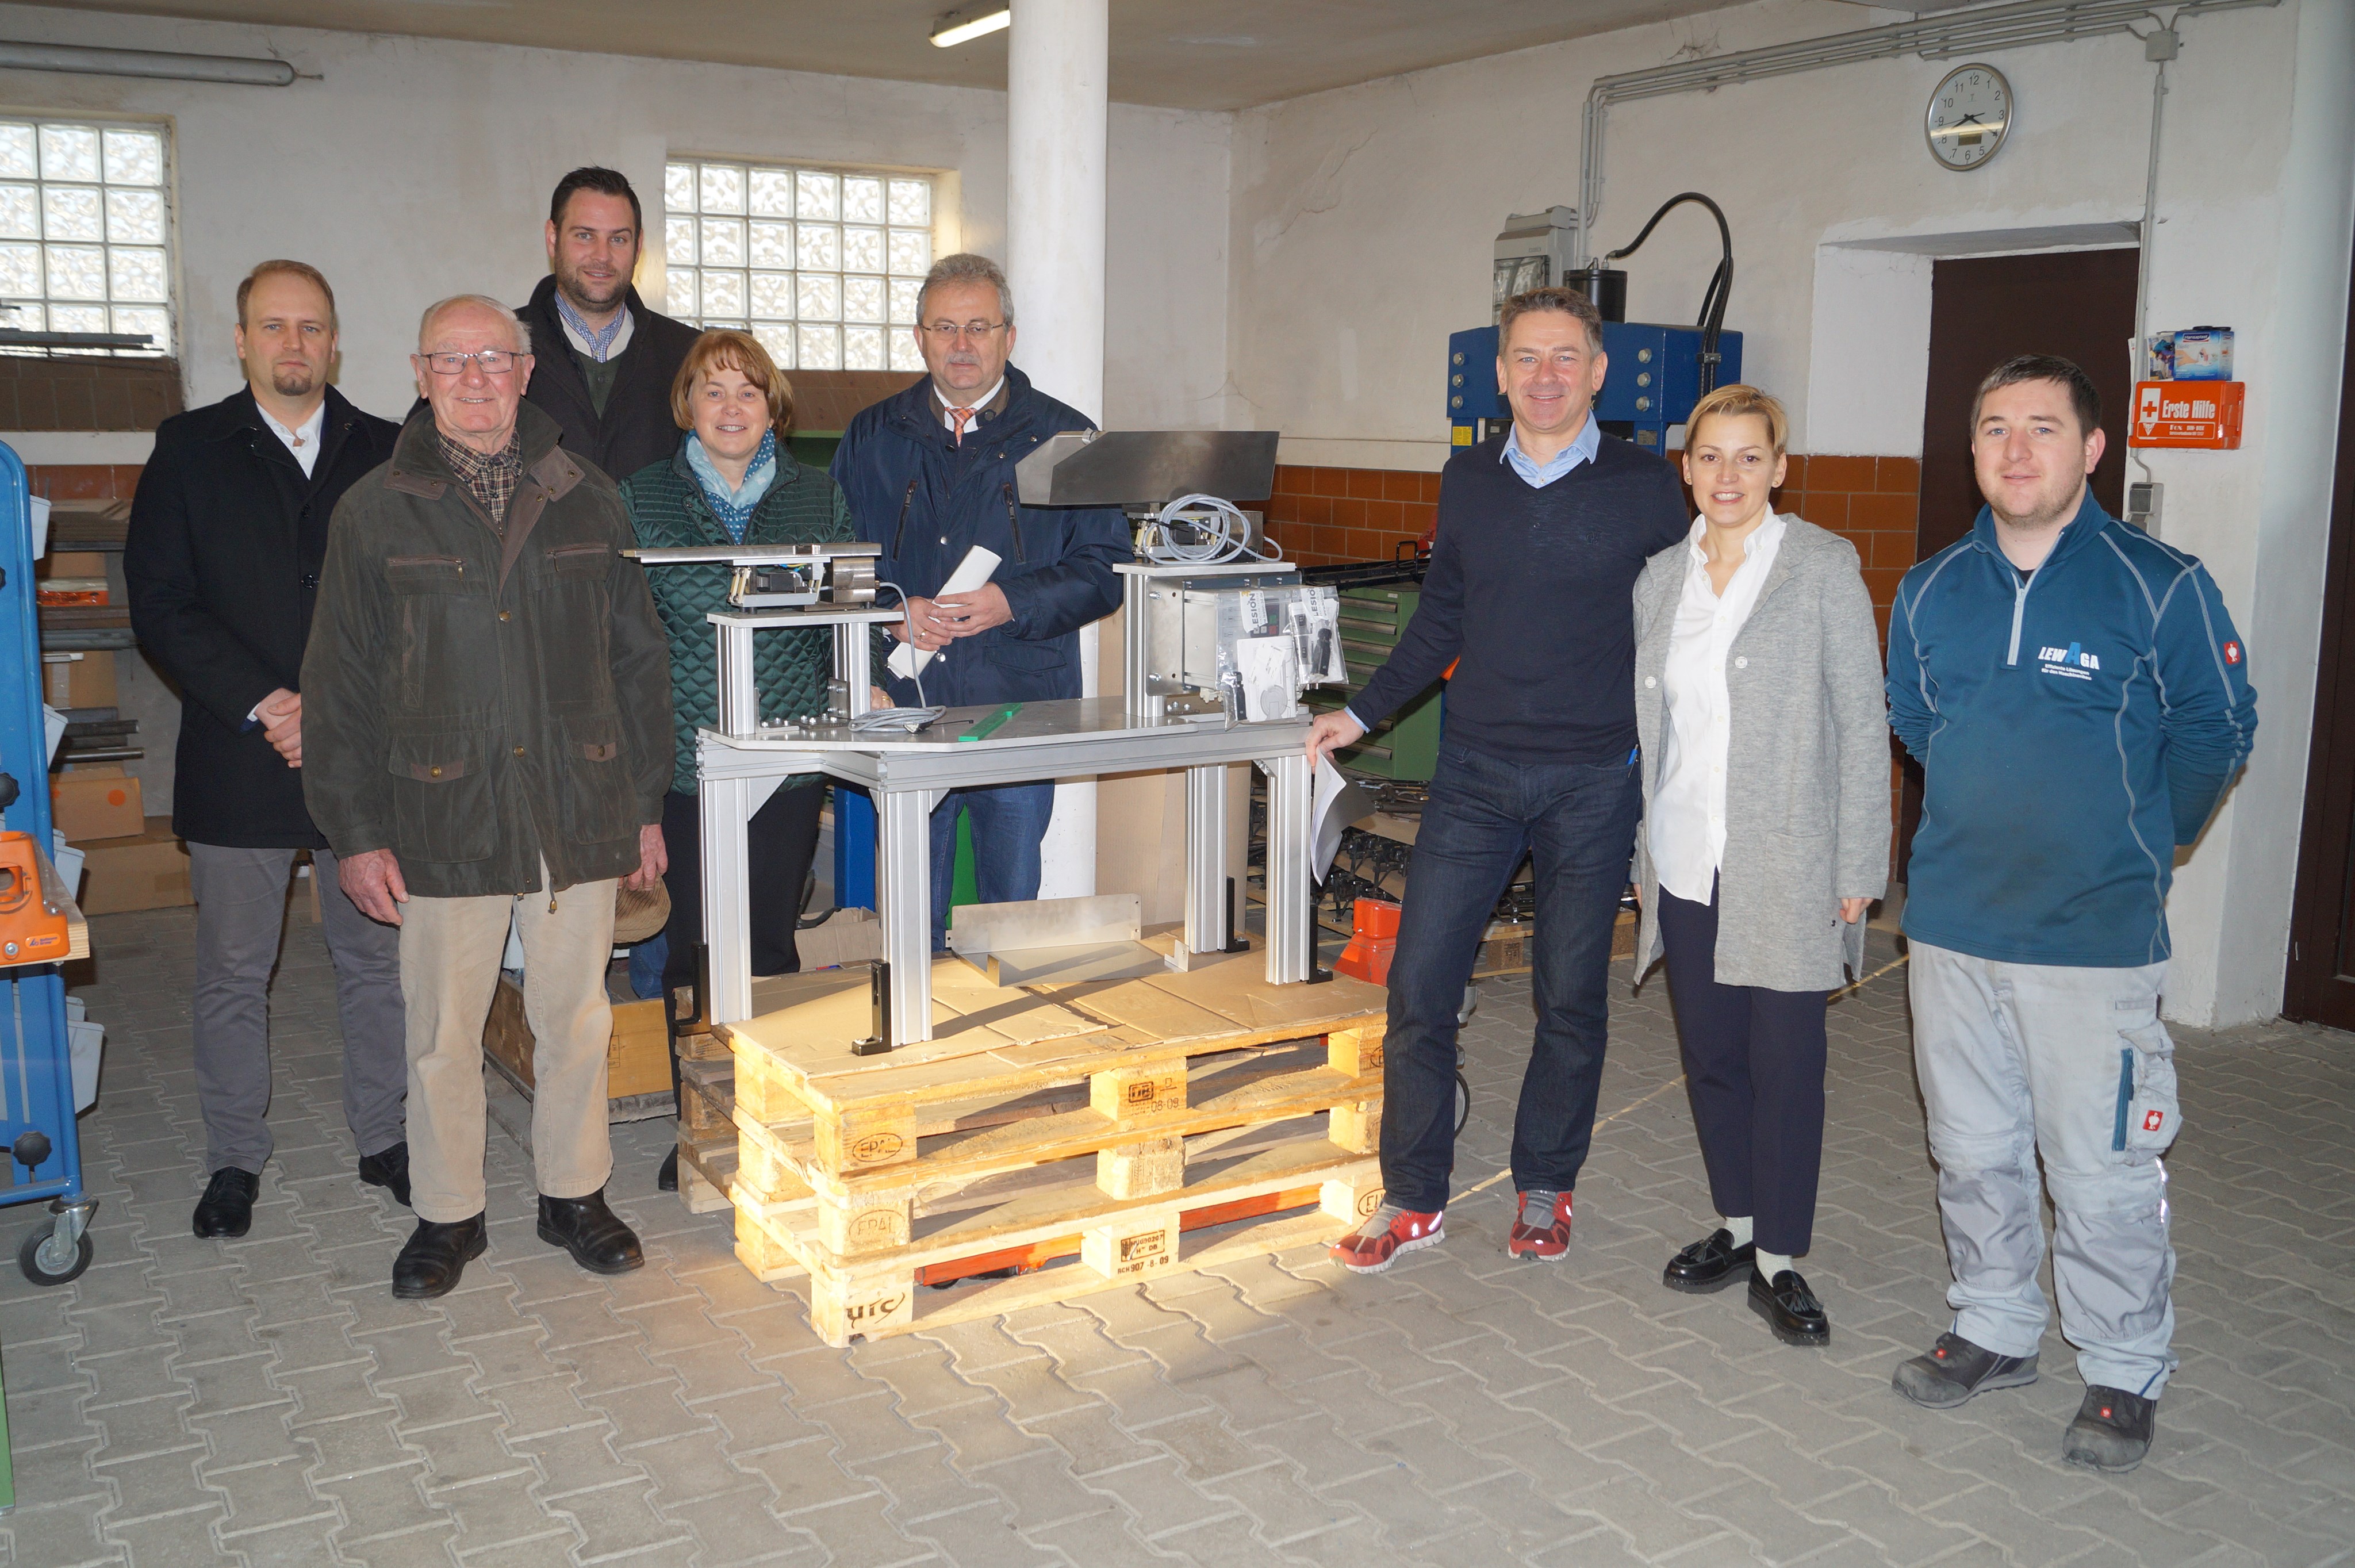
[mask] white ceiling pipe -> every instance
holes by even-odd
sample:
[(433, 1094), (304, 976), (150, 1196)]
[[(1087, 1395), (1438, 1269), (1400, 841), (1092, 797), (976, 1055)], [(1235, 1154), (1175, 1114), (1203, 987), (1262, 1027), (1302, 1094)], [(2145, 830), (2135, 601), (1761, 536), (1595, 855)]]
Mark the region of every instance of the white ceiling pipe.
[(0, 68), (70, 73), (122, 76), (237, 85), (281, 87), (293, 83), (297, 75), (293, 65), (280, 59), (240, 58), (16, 42), (0, 42)]

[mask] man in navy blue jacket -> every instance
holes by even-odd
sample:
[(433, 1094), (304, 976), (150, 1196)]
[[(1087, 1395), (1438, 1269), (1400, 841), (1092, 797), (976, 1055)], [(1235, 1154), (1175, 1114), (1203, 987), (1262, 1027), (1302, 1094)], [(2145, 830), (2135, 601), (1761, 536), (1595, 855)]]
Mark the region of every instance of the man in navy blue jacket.
[[(878, 572), (908, 594), (909, 620), (890, 629), (931, 658), (921, 672), (922, 699), (947, 707), (1080, 697), (1079, 629), (1117, 608), (1121, 597), (1114, 565), (1133, 553), (1128, 526), (1119, 508), (1031, 508), (1018, 502), (1014, 466), (1053, 433), (1095, 428), (1084, 415), (1038, 390), (1008, 362), (1016, 336), (1012, 297), (1002, 271), (985, 257), (959, 253), (935, 262), (919, 297), (917, 336), (930, 376), (852, 419), (831, 467), (866, 539), (884, 547)], [(979, 899), (988, 903), (1037, 898), (1042, 841), (1053, 806), (1051, 780), (953, 791), (933, 809), (932, 888), (936, 947), (944, 945), (959, 812), (972, 814)], [(989, 581), (972, 592), (943, 595), (942, 588), (975, 545), (1001, 558)], [(911, 706), (920, 697), (914, 680), (883, 674), (894, 702)]]
[(1689, 524), (1678, 475), (1658, 457), (1601, 432), (1591, 409), (1607, 374), (1600, 318), (1582, 293), (1545, 287), (1516, 296), (1502, 312), (1497, 373), (1514, 416), (1508, 435), (1456, 452), (1444, 469), (1435, 542), (1419, 607), (1391, 656), (1344, 709), (1318, 718), (1307, 737), (1312, 761), (1376, 727), (1453, 666), (1444, 740), (1414, 848), (1390, 979), (1381, 1156), (1385, 1201), (1333, 1250), (1343, 1267), (1364, 1274), (1386, 1269), (1397, 1254), (1441, 1241), (1453, 1170), (1457, 1014), (1495, 905), (1524, 857), (1532, 858), (1537, 901), (1533, 989), (1538, 1019), (1517, 1111), (1511, 1165), (1519, 1213), (1508, 1236), (1508, 1254), (1532, 1263), (1560, 1261), (1570, 1241), (1573, 1188), (1590, 1144), (1606, 1042), (1609, 952), (1641, 809), (1634, 694), (1633, 587), (1649, 557), (1683, 539)]
[(1924, 811), (1913, 845), (1905, 912), (1916, 1058), (1952, 1269), (1954, 1324), (1931, 1350), (1896, 1369), (1895, 1388), (1921, 1405), (1950, 1409), (1984, 1390), (2032, 1382), (2048, 1308), (2037, 1282), (2042, 1245), (2036, 1158), (2041, 1155), (2055, 1213), (2054, 1274), (2063, 1334), (2077, 1348), (2086, 1394), (2062, 1441), (2065, 1459), (2105, 1470), (2131, 1470), (2149, 1449), (2159, 1395), (2174, 1365), (2164, 1151), (2179, 1131), (2173, 1047), (2157, 1012), (2170, 946), (2164, 907), (2177, 847), (2192, 844), (2250, 750), (2256, 722), (2245, 649), (2200, 561), (2106, 516), (2085, 484), (2104, 449), (2098, 395), (2079, 366), (2051, 357), (2020, 357), (1997, 368), (1980, 386), (1974, 411), (1974, 468), (1986, 502), (1971, 535), (1906, 573), (1890, 625), (1888, 685), (1893, 729), (1925, 769)]

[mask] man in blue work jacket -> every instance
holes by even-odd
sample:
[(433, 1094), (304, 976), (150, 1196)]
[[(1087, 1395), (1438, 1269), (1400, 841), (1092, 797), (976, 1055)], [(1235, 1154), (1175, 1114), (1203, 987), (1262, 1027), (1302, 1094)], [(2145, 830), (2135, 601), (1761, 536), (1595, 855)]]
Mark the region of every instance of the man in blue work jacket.
[(1948, 1409), (1986, 1390), (2033, 1382), (2048, 1308), (2037, 1283), (2043, 1245), (2036, 1160), (2041, 1154), (2055, 1213), (2054, 1276), (2063, 1334), (2077, 1349), (2085, 1397), (2063, 1435), (2064, 1459), (2107, 1471), (2131, 1470), (2149, 1450), (2158, 1400), (2174, 1366), (2164, 1152), (2176, 1137), (2179, 1113), (2171, 1041), (2157, 1013), (2170, 947), (2164, 907), (2177, 847), (2192, 843), (2249, 752), (2256, 722), (2245, 649), (2200, 562), (2105, 514), (2085, 483), (2105, 449), (2097, 392), (2073, 362), (2033, 355), (2001, 364), (1981, 383), (1972, 414), (1975, 472), (1986, 502), (1970, 536), (1911, 570), (1901, 583), (1890, 627), (1888, 681), (1892, 727), (1926, 771), (1925, 805), (1912, 850), (1905, 912), (1915, 1053), (1950, 1259), (1955, 1321), (1932, 1349), (1896, 1369), (1895, 1388), (1920, 1405)]
[[(930, 376), (852, 419), (831, 467), (866, 539), (884, 547), (878, 575), (903, 588), (910, 615), (889, 629), (931, 658), (921, 671), (922, 699), (935, 705), (958, 706), (1077, 698), (1082, 695), (1078, 630), (1115, 609), (1121, 595), (1114, 566), (1133, 553), (1128, 527), (1119, 508), (1030, 508), (1018, 501), (1015, 465), (1054, 433), (1095, 428), (1084, 415), (1039, 391), (1009, 361), (1016, 336), (1012, 295), (1002, 270), (985, 257), (967, 253), (944, 257), (933, 266), (919, 296), (917, 338)], [(972, 815), (978, 897), (983, 902), (1023, 901), (1039, 896), (1041, 843), (1053, 806), (1053, 783), (1043, 781), (951, 791), (932, 811), (932, 891), (935, 948), (944, 945), (959, 812)], [(944, 594), (942, 588), (975, 545), (1000, 558), (989, 581), (969, 592)], [(896, 704), (919, 701), (914, 680), (879, 671)]]

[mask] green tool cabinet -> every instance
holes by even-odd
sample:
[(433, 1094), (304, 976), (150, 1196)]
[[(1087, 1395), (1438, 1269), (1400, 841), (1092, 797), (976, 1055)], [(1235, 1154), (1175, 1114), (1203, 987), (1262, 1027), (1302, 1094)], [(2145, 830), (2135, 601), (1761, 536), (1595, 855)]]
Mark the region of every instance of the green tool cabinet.
[[(1419, 605), (1421, 589), (1411, 584), (1345, 588), (1339, 593), (1340, 633), (1350, 676), (1346, 687), (1311, 688), (1304, 699), (1319, 712), (1342, 707), (1354, 698), (1373, 672), (1388, 659)], [(1399, 781), (1428, 781), (1434, 771), (1441, 728), (1442, 685), (1435, 683), (1380, 724), (1360, 742), (1336, 754), (1341, 766), (1356, 773)]]

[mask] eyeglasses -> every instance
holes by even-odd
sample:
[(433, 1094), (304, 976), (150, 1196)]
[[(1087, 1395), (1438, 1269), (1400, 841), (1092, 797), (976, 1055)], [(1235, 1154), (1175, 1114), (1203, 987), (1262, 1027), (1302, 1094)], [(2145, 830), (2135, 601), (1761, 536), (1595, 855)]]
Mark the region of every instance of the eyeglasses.
[(946, 345), (963, 336), (977, 341), (986, 341), (990, 335), (1009, 325), (1003, 321), (996, 322), (974, 321), (960, 325), (945, 320), (922, 325), (920, 329), (936, 341)]
[(505, 349), (486, 349), (469, 354), (442, 353), (419, 356), (434, 374), (448, 377), (463, 375), (468, 361), (472, 360), (485, 376), (498, 376), (513, 370), (523, 355)]

